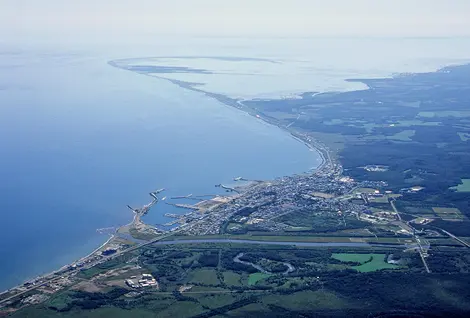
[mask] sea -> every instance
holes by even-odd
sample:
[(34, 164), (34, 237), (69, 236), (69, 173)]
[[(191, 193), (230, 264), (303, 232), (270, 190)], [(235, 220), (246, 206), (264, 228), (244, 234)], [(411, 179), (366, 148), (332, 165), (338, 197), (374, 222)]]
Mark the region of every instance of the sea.
[[(295, 40), (223, 39), (204, 38), (182, 41), (171, 39), (125, 43), (78, 45), (0, 43), (0, 291), (12, 287), (38, 275), (52, 271), (85, 255), (102, 244), (109, 236), (98, 229), (118, 227), (131, 221), (133, 214), (126, 206), (138, 207), (151, 201), (148, 192), (165, 187), (164, 196), (222, 194), (216, 184), (234, 184), (233, 178), (240, 176), (250, 180), (271, 179), (314, 170), (322, 161), (319, 155), (281, 129), (224, 104), (201, 93), (184, 89), (166, 80), (112, 67), (107, 63), (115, 59), (160, 57), (164, 66), (172, 58), (172, 65), (193, 65), (217, 71), (216, 75), (197, 79), (202, 89), (240, 98), (286, 98), (302, 91), (338, 91), (365, 88), (352, 86), (343, 79), (364, 76), (392, 76), (394, 71), (431, 71), (445, 65), (463, 63), (470, 55), (467, 38), (464, 49), (461, 39), (455, 39), (457, 50), (450, 52), (447, 40), (438, 39), (413, 46), (408, 55), (403, 51), (378, 58), (375, 49), (380, 43), (360, 39), (353, 43), (339, 39), (299, 39)], [(167, 222), (164, 213), (185, 213), (161, 202), (144, 218), (149, 225)], [(220, 57), (265, 58), (275, 61), (267, 66), (265, 61), (244, 61), (242, 77), (235, 80), (242, 59), (229, 59), (233, 64), (220, 64)], [(168, 74), (170, 79), (191, 80), (195, 74)], [(355, 49), (349, 52), (341, 48), (352, 44)], [(330, 59), (323, 64), (319, 54)]]

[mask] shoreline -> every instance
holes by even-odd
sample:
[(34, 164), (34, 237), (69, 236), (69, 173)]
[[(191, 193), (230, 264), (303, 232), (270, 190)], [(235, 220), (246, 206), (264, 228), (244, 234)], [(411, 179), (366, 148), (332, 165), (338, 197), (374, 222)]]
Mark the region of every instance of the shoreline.
[[(302, 143), (310, 150), (314, 150), (319, 156), (321, 160), (318, 166), (313, 169), (308, 169), (313, 171), (307, 173), (314, 173), (322, 170), (327, 166), (328, 166), (326, 157), (331, 158), (324, 147), (319, 147), (314, 143), (319, 142), (313, 139), (311, 140), (307, 140), (302, 136), (298, 136), (298, 132), (282, 125), (271, 121), (262, 114), (258, 117), (250, 112), (252, 109), (244, 105), (242, 100), (235, 100), (226, 96), (201, 90), (194, 87), (192, 83), (174, 80), (163, 77), (150, 75), (149, 74), (132, 71), (132, 72), (151, 77), (166, 80), (171, 82), (179, 87), (201, 93), (208, 97), (213, 98), (220, 102), (223, 105), (235, 108), (255, 118), (257, 118), (270, 125), (275, 126), (287, 133), (295, 140)], [(111, 234), (109, 238), (102, 244), (87, 255), (82, 257), (51, 272), (46, 273), (27, 280), (21, 284), (12, 287), (6, 290), (0, 292), (0, 296), (1, 296), (26, 284), (30, 283), (53, 276), (71, 266), (78, 263), (82, 262), (91, 257), (110, 243), (114, 239), (118, 237), (116, 234)], [(135, 213), (131, 222), (127, 224), (119, 226), (114, 233), (118, 233), (123, 227), (134, 225), (138, 220), (141, 222), (139, 214)], [(122, 70), (130, 71), (115, 64), (108, 61), (109, 65)], [(230, 101), (234, 102), (247, 110), (240, 108), (229, 102)]]
[(32, 283), (38, 280), (44, 279), (55, 275), (73, 265), (81, 262), (92, 256), (112, 241), (116, 236), (115, 234), (111, 234), (109, 238), (103, 243), (85, 256), (81, 257), (80, 258), (60, 267), (60, 268), (35, 277), (34, 278), (25, 280), (23, 283), (14, 286), (5, 290), (0, 291), (0, 296), (9, 292), (23, 285), (28, 283)]
[[(201, 93), (208, 97), (213, 98), (222, 104), (239, 110), (270, 125), (275, 126), (287, 133), (294, 139), (303, 143), (310, 149), (314, 149), (319, 155), (322, 161), (315, 169), (315, 171), (320, 171), (328, 165), (326, 161), (330, 161), (331, 166), (334, 164), (325, 146), (313, 137), (307, 138), (301, 135), (293, 129), (280, 124), (274, 119), (266, 117), (263, 113), (255, 113), (255, 110), (247, 106), (243, 103), (247, 99), (237, 99), (219, 93), (215, 93), (196, 88), (204, 83), (195, 83), (172, 79), (146, 72), (141, 72), (129, 69), (128, 65), (121, 66), (119, 62), (130, 61), (135, 59), (123, 59), (108, 61), (108, 65), (109, 65), (118, 69), (158, 79), (167, 81), (181, 88), (196, 92)], [(332, 93), (330, 92), (315, 92), (313, 96), (325, 93)]]

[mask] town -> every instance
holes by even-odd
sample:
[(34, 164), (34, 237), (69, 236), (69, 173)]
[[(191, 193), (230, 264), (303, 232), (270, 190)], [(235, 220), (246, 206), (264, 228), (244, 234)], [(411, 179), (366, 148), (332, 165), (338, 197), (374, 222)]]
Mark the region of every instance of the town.
[[(409, 222), (403, 221), (395, 207), (394, 202), (401, 194), (387, 190), (387, 183), (379, 181), (369, 181), (357, 182), (351, 178), (343, 176), (341, 165), (326, 159), (322, 166), (312, 174), (297, 175), (279, 178), (271, 181), (251, 181), (237, 188), (223, 187), (230, 193), (225, 196), (219, 195), (207, 200), (203, 200), (193, 205), (171, 204), (190, 211), (183, 214), (166, 214), (176, 220), (168, 223), (171, 228), (166, 231), (146, 224), (140, 219), (150, 212), (152, 206), (161, 201), (158, 196), (162, 189), (149, 193), (153, 200), (141, 208), (127, 207), (135, 214), (132, 223), (118, 228), (108, 241), (89, 255), (52, 273), (29, 281), (0, 295), (0, 308), (6, 308), (19, 301), (24, 306), (43, 302), (56, 292), (77, 284), (84, 284), (80, 273), (149, 245), (176, 235), (190, 238), (211, 235), (230, 235), (245, 234), (249, 232), (281, 233), (287, 234), (299, 231), (317, 231), (326, 226), (329, 230), (333, 229), (344, 230), (359, 222), (359, 227), (369, 224), (402, 237), (407, 237), (408, 248), (418, 251), (425, 268), (429, 272), (426, 260), (430, 243), (418, 236), (423, 232), (415, 230), (414, 225), (421, 225), (433, 221), (425, 218), (418, 218)], [(147, 273), (137, 272), (133, 275), (116, 281), (117, 285), (135, 290), (152, 287), (159, 289), (158, 279)], [(370, 206), (374, 203), (390, 204), (390, 209), (379, 209)], [(402, 191), (419, 192), (422, 188), (412, 187)], [(129, 266), (129, 270), (139, 269), (139, 265)], [(104, 276), (112, 277), (117, 274), (111, 271)], [(237, 176), (234, 181), (247, 180)], [(174, 198), (188, 198), (193, 194)], [(317, 226), (307, 227), (312, 222)], [(431, 231), (427, 229), (427, 235), (432, 235)]]

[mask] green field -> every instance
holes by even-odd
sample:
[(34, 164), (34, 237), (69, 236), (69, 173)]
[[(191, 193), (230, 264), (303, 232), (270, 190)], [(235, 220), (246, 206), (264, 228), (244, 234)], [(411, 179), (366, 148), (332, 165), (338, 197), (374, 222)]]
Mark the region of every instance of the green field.
[(462, 214), (460, 210), (456, 208), (434, 207), (433, 207), (433, 210), (435, 213), (436, 214), (443, 219), (458, 220), (462, 220), (463, 218)]
[(360, 265), (350, 267), (353, 269), (355, 269), (360, 272), (371, 272), (383, 269), (395, 269), (400, 267), (396, 265), (389, 264), (384, 261), (386, 254), (361, 254), (339, 253), (332, 254), (332, 258), (339, 260), (343, 262), (357, 262), (362, 264)]
[(224, 283), (230, 286), (242, 286), (241, 279), (241, 275), (236, 273), (232, 271), (227, 271), (223, 272)]
[(254, 285), (258, 282), (262, 280), (271, 276), (271, 275), (263, 273), (252, 273), (254, 274), (250, 274), (248, 280), (248, 285), (250, 286)]
[(354, 193), (373, 193), (378, 189), (370, 188), (355, 188), (353, 192)]
[(326, 291), (322, 291), (303, 291), (294, 293), (290, 295), (269, 295), (262, 298), (262, 303), (266, 305), (278, 305), (289, 310), (297, 310), (301, 308), (305, 310), (315, 310), (331, 308), (335, 308), (338, 309), (343, 308), (348, 304), (345, 300), (338, 297), (333, 293)]
[(216, 285), (220, 284), (220, 282), (217, 276), (217, 274), (216, 270), (204, 269), (200, 269), (192, 272), (192, 276), (190, 280), (189, 279), (189, 283), (198, 283), (210, 285)]
[(360, 254), (340, 253), (333, 253), (331, 257), (340, 261), (345, 262), (353, 262), (364, 263), (368, 261), (372, 257), (375, 255), (382, 255), (380, 254)]
[(202, 306), (210, 308), (215, 308), (229, 305), (234, 302), (238, 300), (237, 297), (239, 295), (233, 294), (228, 294), (197, 294), (193, 295), (199, 302)]
[(470, 192), (470, 179), (461, 179), (461, 184), (458, 185), (454, 187), (449, 188), (458, 192)]
[(158, 235), (156, 234), (144, 233), (140, 232), (133, 228), (129, 229), (129, 234), (134, 238), (140, 240), (149, 241), (158, 237)]

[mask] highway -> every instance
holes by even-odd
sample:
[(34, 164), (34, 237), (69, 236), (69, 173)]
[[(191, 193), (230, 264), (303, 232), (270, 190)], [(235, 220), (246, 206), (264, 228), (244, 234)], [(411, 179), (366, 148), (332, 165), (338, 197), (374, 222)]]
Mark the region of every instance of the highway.
[(456, 236), (449, 232), (441, 228), (433, 227), (441, 231), (462, 244), (467, 247), (470, 248), (470, 244)]
[[(423, 264), (427, 273), (431, 273), (431, 270), (430, 270), (425, 258), (427, 254), (422, 245), (420, 239), (416, 234), (413, 235), (419, 247), (419, 253)], [(407, 221), (407, 223), (403, 222), (402, 218), (401, 218), (400, 214), (395, 205), (395, 199), (393, 199), (389, 201), (394, 211), (397, 215), (399, 219), (402, 224), (401, 226), (406, 229), (408, 227), (412, 229), (414, 234), (414, 228), (411, 227)]]

